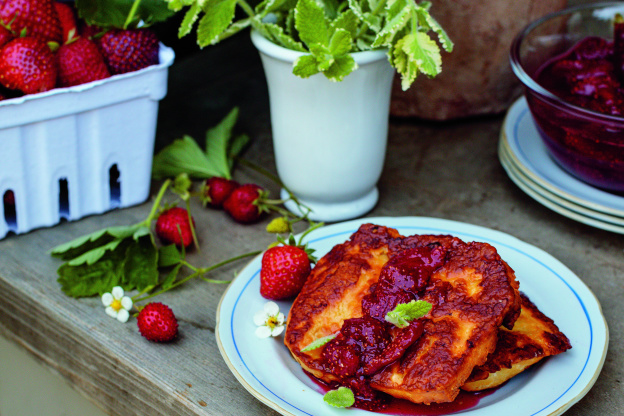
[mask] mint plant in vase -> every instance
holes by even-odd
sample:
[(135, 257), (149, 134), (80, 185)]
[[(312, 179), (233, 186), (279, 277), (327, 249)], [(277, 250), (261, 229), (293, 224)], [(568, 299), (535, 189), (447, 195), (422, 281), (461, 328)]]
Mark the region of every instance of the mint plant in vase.
[[(252, 41), (260, 53), (269, 90), (272, 132), (277, 169), (281, 181), (306, 205), (312, 209), (310, 219), (330, 222), (358, 217), (372, 209), (378, 200), (377, 182), (382, 172), (386, 151), (391, 85), (396, 70), (401, 77), (403, 89), (408, 89), (419, 73), (433, 78), (441, 72), (441, 49), (451, 52), (453, 44), (437, 21), (429, 14), (430, 2), (417, 3), (413, 0), (265, 0), (254, 6), (244, 0), (165, 0), (172, 11), (185, 13), (179, 32), (180, 37), (195, 31), (198, 43), (202, 47), (214, 44), (250, 26)], [(299, 207), (287, 204), (288, 209), (296, 211)]]

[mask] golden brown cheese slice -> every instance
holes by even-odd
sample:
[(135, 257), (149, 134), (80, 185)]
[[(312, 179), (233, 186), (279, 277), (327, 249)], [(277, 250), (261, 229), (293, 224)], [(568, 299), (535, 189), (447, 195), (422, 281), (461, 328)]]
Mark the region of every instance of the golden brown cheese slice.
[(462, 388), (469, 391), (478, 391), (499, 386), (532, 365), (546, 357), (559, 354), (571, 348), (569, 340), (559, 329), (552, 320), (537, 309), (527, 296), (521, 293), (522, 303), (521, 313), (511, 331), (500, 327), (497, 345), (494, 353), (489, 356), (485, 364), (474, 369), (472, 374)]
[(302, 353), (302, 348), (319, 338), (339, 331), (345, 319), (362, 317), (361, 300), (378, 280), (382, 266), (393, 256), (403, 250), (435, 244), (442, 246), (447, 250), (446, 264), (433, 273), (424, 298), (434, 306), (428, 316), (423, 336), (406, 353), (400, 360), (372, 377), (371, 385), (394, 396), (420, 403), (452, 401), (474, 368), (484, 363), (488, 355), (495, 349), (498, 327), (503, 324), (512, 325), (520, 311), (520, 299), (514, 273), (490, 245), (482, 243), (465, 243), (456, 237), (424, 235), (403, 237), (395, 229), (365, 223), (347, 242), (337, 245), (317, 263), (301, 292), (294, 302), (288, 317), (285, 342), (294, 357), (306, 371), (327, 382), (335, 380), (333, 375), (325, 371), (320, 358), (322, 348)]

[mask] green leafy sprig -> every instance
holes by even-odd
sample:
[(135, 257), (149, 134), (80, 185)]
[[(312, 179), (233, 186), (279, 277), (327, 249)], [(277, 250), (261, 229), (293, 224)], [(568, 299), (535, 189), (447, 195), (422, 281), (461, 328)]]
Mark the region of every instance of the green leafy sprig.
[(411, 321), (418, 319), (426, 315), (432, 309), (432, 305), (429, 302), (421, 300), (412, 300), (411, 302), (398, 304), (394, 309), (386, 314), (385, 319), (388, 322), (400, 328), (404, 328), (408, 326)]
[[(331, 81), (339, 81), (356, 69), (357, 65), (350, 53), (378, 49), (388, 49), (388, 57), (391, 64), (401, 74), (403, 90), (408, 89), (420, 72), (432, 78), (441, 72), (441, 49), (451, 53), (453, 44), (443, 28), (430, 14), (431, 2), (408, 0), (263, 0), (254, 9), (246, 0), (164, 0), (175, 14), (184, 10), (184, 17), (178, 32), (179, 38), (188, 35), (196, 26), (197, 42), (200, 47), (216, 44), (248, 27), (252, 27), (269, 40), (285, 48), (306, 53), (294, 63), (293, 74), (305, 78), (321, 72)], [(237, 5), (245, 17), (236, 20)], [(437, 37), (438, 43), (429, 35), (432, 31)]]

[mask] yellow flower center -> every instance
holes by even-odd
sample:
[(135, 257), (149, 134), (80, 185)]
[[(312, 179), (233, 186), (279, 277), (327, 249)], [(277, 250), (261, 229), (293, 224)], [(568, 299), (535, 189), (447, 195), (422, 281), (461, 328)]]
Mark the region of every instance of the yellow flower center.
[(272, 329), (276, 327), (278, 324), (277, 318), (275, 316), (271, 316), (267, 321), (267, 326)]
[(122, 304), (120, 300), (114, 299), (111, 304), (110, 307), (114, 309), (114, 310), (118, 312), (118, 311), (122, 309)]

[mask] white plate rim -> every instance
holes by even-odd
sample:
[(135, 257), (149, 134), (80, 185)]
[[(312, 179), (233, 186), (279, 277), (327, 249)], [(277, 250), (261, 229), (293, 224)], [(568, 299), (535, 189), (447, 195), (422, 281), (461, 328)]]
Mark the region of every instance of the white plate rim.
[[(525, 98), (521, 97), (511, 105), (505, 117), (501, 131), (501, 137), (505, 142), (509, 151), (509, 156), (514, 160), (515, 164), (524, 174), (549, 191), (565, 199), (593, 210), (620, 217), (624, 217), (624, 209), (617, 208), (624, 205), (624, 198), (596, 188), (574, 177), (564, 170), (551, 158), (536, 129)], [(534, 132), (521, 140), (530, 141), (541, 154), (540, 156), (546, 155), (545, 162), (541, 167), (532, 162), (533, 155), (528, 155), (522, 151), (518, 132), (523, 123), (533, 123)], [(548, 170), (565, 179), (566, 184), (565, 189), (548, 175)]]
[[(530, 256), (553, 272), (570, 290), (578, 300), (587, 319), (591, 333), (589, 350), (581, 372), (563, 394), (531, 416), (559, 416), (581, 399), (591, 388), (600, 374), (607, 352), (609, 335), (607, 323), (598, 300), (588, 287), (569, 269), (559, 261), (544, 251), (503, 232), (471, 224), (431, 217), (370, 217), (329, 225), (313, 232), (309, 237), (310, 242), (346, 235), (340, 242), (345, 240), (360, 225), (368, 222), (401, 229), (408, 227), (423, 230), (421, 233), (449, 230), (457, 230), (451, 234), (472, 235), (475, 241), (489, 241), (500, 240), (496, 244), (502, 244), (525, 255)], [(313, 415), (297, 408), (287, 409), (265, 394), (253, 379), (241, 373), (239, 358), (235, 356), (227, 343), (231, 341), (227, 330), (232, 328), (234, 309), (228, 311), (226, 303), (231, 303), (231, 296), (237, 296), (239, 286), (247, 287), (254, 279), (258, 279), (261, 254), (242, 270), (223, 295), (218, 306), (215, 332), (218, 346), (226, 364), (243, 387), (263, 403), (282, 414), (290, 416)], [(467, 410), (462, 413), (468, 416), (486, 416), (495, 415), (486, 409)], [(355, 409), (349, 409), (355, 415), (365, 415), (371, 413)], [(322, 414), (343, 414), (323, 407)], [(250, 320), (254, 311), (250, 311)]]
[(580, 223), (604, 230), (621, 234), (624, 234), (624, 219), (621, 220), (617, 217), (613, 217), (612, 221), (603, 220), (602, 217), (608, 215), (600, 213), (564, 200), (560, 198), (555, 194), (550, 193), (521, 172), (505, 150), (501, 141), (499, 149), (499, 159), (504, 169), (509, 177), (523, 192), (542, 205), (564, 216)]

